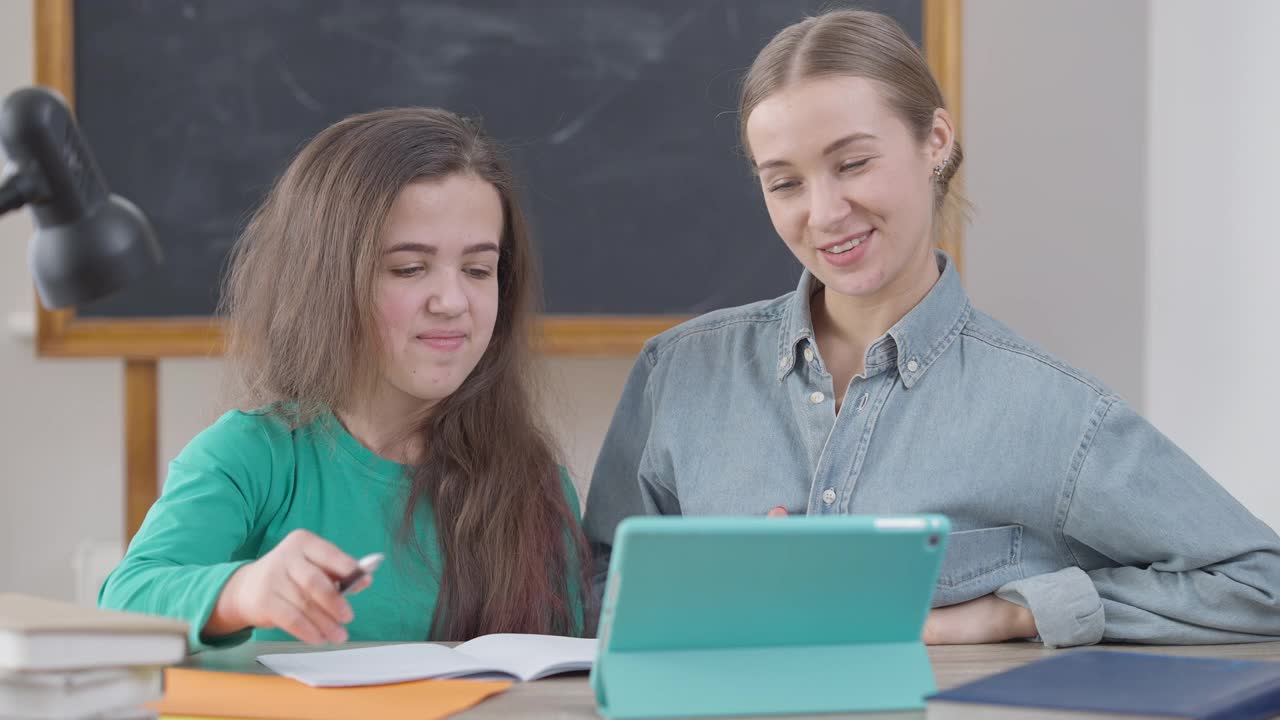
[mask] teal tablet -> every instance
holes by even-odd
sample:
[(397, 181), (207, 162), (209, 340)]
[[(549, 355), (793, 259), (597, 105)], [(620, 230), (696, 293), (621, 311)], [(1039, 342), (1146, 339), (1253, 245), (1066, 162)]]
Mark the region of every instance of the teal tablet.
[(921, 635), (949, 532), (949, 521), (941, 515), (763, 518), (637, 517), (621, 522), (615, 538), (600, 621), (598, 658), (590, 676), (600, 713), (611, 718), (876, 711), (923, 708), (923, 697), (934, 690), (933, 675)]

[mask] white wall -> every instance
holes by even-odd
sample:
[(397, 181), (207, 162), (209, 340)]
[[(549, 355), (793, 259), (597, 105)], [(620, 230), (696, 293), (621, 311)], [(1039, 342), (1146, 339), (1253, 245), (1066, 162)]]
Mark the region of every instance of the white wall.
[(1273, 278), (1280, 265), (1276, 196), (1280, 191), (1280, 47), (1280, 4), (1269, 0), (1234, 0), (1230, 3), (1184, 0), (1163, 0), (1151, 3), (1148, 227), (1147, 371), (1145, 380), (1149, 417), (1259, 516), (1280, 529), (1280, 456), (1276, 452), (1280, 399), (1280, 284)]
[(962, 119), (967, 193), (976, 210), (965, 240), (966, 284), (976, 305), (1066, 361), (1099, 377), (1136, 407), (1144, 407), (1143, 366), (1145, 352), (1143, 336), (1146, 142), (1147, 1), (1075, 0), (1057, 2), (1017, 0), (964, 0), (964, 102)]
[[(35, 360), (30, 345), (4, 333), (0, 335), (0, 590), (22, 589), (54, 596), (70, 597), (72, 584), (71, 560), (74, 549), (82, 537), (118, 537), (121, 532), (121, 476), (121, 362), (108, 360), (80, 361)], [(12, 213), (0, 219), (0, 318), (32, 309), (33, 289), (26, 268), (26, 242), (32, 228), (26, 213)], [(0, 95), (32, 80), (31, 2), (0, 2)], [(55, 524), (63, 531), (52, 532)]]
[(1073, 364), (1093, 373), (1126, 397), (1258, 516), (1280, 529), (1280, 461), (1274, 451), (1280, 377), (1272, 368), (1280, 355), (1280, 292), (1269, 276), (1280, 263), (1280, 238), (1275, 229), (1275, 196), (1280, 187), (1280, 94), (1274, 75), (1280, 64), (1280, 4), (1269, 0), (1158, 0), (1027, 2), (1023, 0), (965, 0), (964, 132), (968, 193), (977, 210), (966, 240), (966, 281), (976, 304)]
[[(1218, 3), (1075, 0), (1055, 3), (1014, 0), (965, 0), (965, 124), (967, 188), (978, 209), (967, 243), (967, 283), (977, 304), (1064, 358), (1095, 373), (1138, 405), (1258, 514), (1280, 528), (1276, 462), (1268, 456), (1269, 409), (1280, 406), (1280, 381), (1270, 367), (1279, 353), (1276, 324), (1265, 312), (1278, 304), (1263, 275), (1280, 257), (1263, 213), (1272, 206), (1268, 191), (1280, 185), (1277, 103), (1266, 68), (1280, 67), (1280, 52), (1263, 44), (1280, 26), (1280, 6), (1263, 0), (1236, 0), (1227, 19), (1214, 16)], [(73, 597), (72, 553), (82, 538), (119, 538), (122, 526), (122, 369), (119, 360), (36, 360), (29, 342), (0, 331), (0, 589)], [(550, 411), (579, 483), (586, 479), (632, 359), (553, 358), (547, 364), (553, 399)], [(161, 455), (165, 462), (220, 411), (221, 365), (216, 359), (161, 362)], [(24, 247), (32, 228), (25, 212), (0, 218), (0, 317), (33, 308)], [(0, 95), (32, 81), (31, 5), (24, 0), (0, 1)]]

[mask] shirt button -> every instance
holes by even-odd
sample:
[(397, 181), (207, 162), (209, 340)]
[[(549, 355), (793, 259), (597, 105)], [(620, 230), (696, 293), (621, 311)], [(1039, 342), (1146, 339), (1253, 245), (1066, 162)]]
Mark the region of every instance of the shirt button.
[(817, 404), (821, 403), (825, 399), (825, 395), (820, 392), (813, 392), (809, 397), (810, 402), (813, 404)]
[(832, 488), (828, 488), (824, 490), (822, 497), (823, 501), (827, 505), (833, 504), (836, 498), (836, 493)]
[(814, 358), (814, 353), (812, 349), (806, 347), (804, 350), (804, 357), (807, 362), (813, 362)]
[(912, 358), (908, 362), (906, 366), (908, 371), (914, 373), (919, 369), (919, 364), (916, 359)]

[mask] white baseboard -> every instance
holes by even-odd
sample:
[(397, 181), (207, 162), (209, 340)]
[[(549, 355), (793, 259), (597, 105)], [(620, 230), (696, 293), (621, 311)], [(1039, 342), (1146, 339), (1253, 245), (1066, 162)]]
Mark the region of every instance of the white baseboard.
[(73, 560), (73, 570), (75, 577), (75, 599), (78, 604), (96, 607), (98, 592), (105, 579), (124, 556), (124, 544), (122, 540), (90, 540), (82, 540), (77, 546)]

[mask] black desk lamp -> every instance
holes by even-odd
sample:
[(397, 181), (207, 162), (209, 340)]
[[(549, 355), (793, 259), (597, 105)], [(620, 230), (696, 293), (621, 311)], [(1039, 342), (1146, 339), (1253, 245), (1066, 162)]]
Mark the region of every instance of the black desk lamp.
[(41, 301), (47, 308), (60, 308), (99, 298), (118, 290), (160, 262), (160, 251), (150, 224), (140, 210), (125, 199), (109, 193), (99, 171), (65, 103), (58, 94), (44, 87), (31, 87), (14, 91), (0, 107), (0, 144), (16, 169), (0, 181), (0, 215), (28, 204), (38, 227), (29, 244), (29, 263)]

